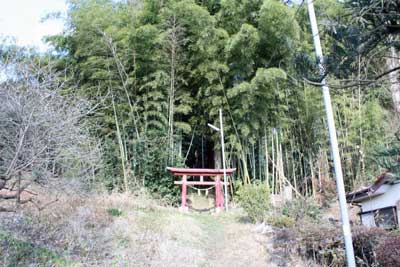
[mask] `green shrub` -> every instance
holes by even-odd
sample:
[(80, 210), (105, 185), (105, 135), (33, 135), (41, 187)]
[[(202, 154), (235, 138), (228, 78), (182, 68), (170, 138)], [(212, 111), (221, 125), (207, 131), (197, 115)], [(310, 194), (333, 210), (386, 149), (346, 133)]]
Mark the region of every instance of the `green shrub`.
[(117, 208), (109, 208), (108, 210), (107, 208), (107, 213), (112, 216), (117, 217), (121, 216), (123, 212), (122, 211), (121, 209)]
[(295, 225), (295, 221), (293, 218), (283, 215), (281, 216), (272, 216), (267, 219), (268, 224), (280, 228), (290, 228), (294, 226)]
[(269, 192), (267, 187), (264, 183), (257, 182), (253, 184), (245, 185), (241, 186), (237, 192), (237, 200), (239, 204), (247, 213), (249, 217), (253, 222), (262, 221), (265, 219), (265, 216), (269, 206)]
[(321, 214), (321, 207), (314, 202), (314, 200), (310, 199), (300, 200), (302, 199), (298, 199), (290, 202), (286, 202), (283, 208), (282, 209), (282, 214), (286, 216), (290, 217), (296, 221), (306, 218), (313, 220), (318, 220)]
[[(166, 170), (165, 165), (171, 155), (168, 148), (168, 139), (163, 132), (151, 132), (143, 139), (133, 142), (130, 148), (134, 152), (133, 161), (128, 164), (129, 172), (128, 182), (129, 188), (132, 192), (136, 190), (138, 186), (144, 185), (155, 198), (161, 198), (169, 203), (178, 203), (180, 188), (173, 183), (175, 178)], [(123, 191), (124, 187), (123, 176), (119, 148), (114, 138), (106, 138), (104, 145), (104, 154), (103, 159), (104, 165), (104, 173), (103, 182), (107, 189), (111, 191)], [(173, 167), (184, 167), (184, 159), (175, 155)]]

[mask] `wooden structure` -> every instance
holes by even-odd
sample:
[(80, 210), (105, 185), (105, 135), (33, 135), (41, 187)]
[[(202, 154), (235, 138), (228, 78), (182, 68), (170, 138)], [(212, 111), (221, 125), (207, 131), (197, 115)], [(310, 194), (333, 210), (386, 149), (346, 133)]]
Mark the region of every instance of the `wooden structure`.
[(399, 228), (400, 215), (399, 211), (400, 207), (400, 178), (391, 173), (384, 173), (378, 176), (374, 184), (368, 186), (347, 194), (347, 203), (355, 204), (361, 208), (361, 212), (359, 213), (362, 225), (369, 227), (379, 227), (388, 229)]
[[(217, 212), (224, 208), (224, 199), (222, 191), (222, 187), (225, 183), (220, 179), (224, 174), (224, 169), (201, 169), (179, 168), (167, 167), (167, 170), (171, 172), (173, 175), (182, 177), (181, 181), (175, 181), (174, 184), (181, 185), (181, 211), (187, 211), (188, 209), (186, 198), (187, 196), (187, 185), (204, 185), (215, 186), (215, 207)], [(226, 175), (231, 175), (236, 169), (226, 169)], [(199, 177), (199, 179), (195, 181), (188, 181), (189, 176), (195, 177)], [(204, 177), (214, 177), (214, 181), (204, 181)]]

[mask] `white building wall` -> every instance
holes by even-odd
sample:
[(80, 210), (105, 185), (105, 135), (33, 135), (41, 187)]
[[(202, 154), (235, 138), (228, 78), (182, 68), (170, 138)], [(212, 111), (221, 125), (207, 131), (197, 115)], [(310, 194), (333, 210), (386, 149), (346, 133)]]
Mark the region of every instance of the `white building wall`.
[(396, 206), (397, 203), (400, 199), (400, 184), (395, 184), (393, 185), (382, 185), (380, 189), (377, 191), (386, 191), (386, 192), (378, 196), (374, 197), (369, 200), (364, 200), (361, 204), (362, 208), (362, 212), (366, 212), (369, 211), (383, 208), (391, 206)]
[(374, 214), (372, 213), (366, 213), (368, 214), (363, 214), (361, 215), (362, 225), (369, 227), (376, 227), (374, 216)]
[[(400, 222), (400, 183), (390, 185), (385, 185), (380, 186), (382, 187), (377, 191), (386, 192), (369, 200), (366, 200), (361, 203), (362, 208), (362, 212), (366, 212), (393, 206), (397, 207), (397, 221)], [(376, 227), (374, 219), (373, 214), (362, 214), (362, 224), (369, 227)]]

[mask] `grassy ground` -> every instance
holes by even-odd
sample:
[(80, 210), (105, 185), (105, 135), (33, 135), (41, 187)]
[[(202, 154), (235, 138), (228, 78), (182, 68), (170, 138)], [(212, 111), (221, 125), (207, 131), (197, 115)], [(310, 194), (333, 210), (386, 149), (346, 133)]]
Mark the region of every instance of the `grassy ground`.
[(0, 242), (2, 261), (3, 265), (8, 266), (28, 266), (33, 263), (42, 265), (43, 266), (64, 266), (68, 264), (65, 259), (59, 255), (44, 247), (37, 246), (33, 243), (18, 239), (14, 237), (9, 233), (0, 232)]
[(218, 214), (190, 212), (186, 214), (180, 213), (176, 208), (162, 207), (149, 198), (120, 194), (89, 197), (70, 197), (62, 199), (40, 212), (29, 206), (17, 214), (0, 214), (0, 266), (167, 266), (229, 266), (266, 266), (268, 262), (268, 255), (265, 248), (267, 237), (254, 231), (255, 225), (248, 223), (243, 214), (238, 210)]

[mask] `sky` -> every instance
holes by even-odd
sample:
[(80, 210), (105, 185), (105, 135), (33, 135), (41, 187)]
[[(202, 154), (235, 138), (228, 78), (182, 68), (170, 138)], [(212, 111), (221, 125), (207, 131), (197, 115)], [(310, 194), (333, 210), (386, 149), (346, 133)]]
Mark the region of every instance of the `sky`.
[(56, 34), (61, 32), (63, 28), (63, 21), (52, 19), (42, 23), (41, 20), (46, 14), (53, 12), (62, 12), (65, 14), (67, 8), (65, 0), (0, 0), (0, 37), (8, 36), (15, 37), (17, 45), (26, 46), (33, 46), (37, 48), (41, 51), (45, 51), (49, 48), (42, 40), (43, 36)]

